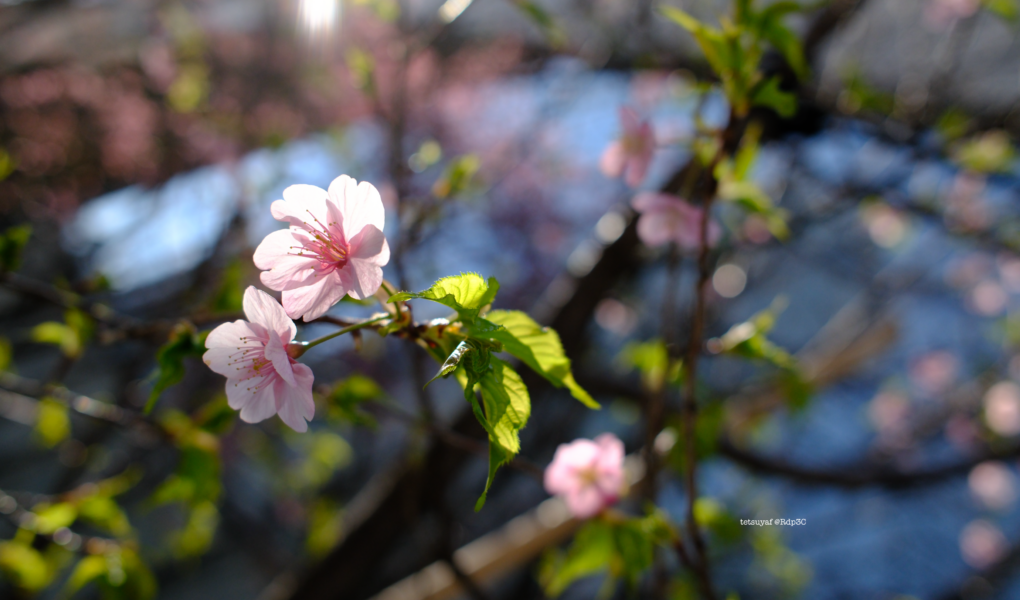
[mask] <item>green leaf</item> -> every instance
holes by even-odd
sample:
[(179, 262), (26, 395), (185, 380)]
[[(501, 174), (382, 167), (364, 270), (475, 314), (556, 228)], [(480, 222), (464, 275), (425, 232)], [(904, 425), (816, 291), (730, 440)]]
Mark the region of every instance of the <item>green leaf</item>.
[(783, 24), (781, 19), (788, 14), (802, 10), (800, 6), (793, 2), (779, 2), (765, 8), (761, 13), (759, 29), (763, 38), (770, 42), (784, 57), (799, 79), (804, 80), (809, 76), (809, 70), (800, 39), (788, 28)]
[(10, 370), (13, 358), (13, 348), (11, 343), (6, 337), (0, 336), (0, 372), (6, 371)]
[(475, 273), (464, 273), (460, 275), (447, 277), (437, 280), (429, 289), (417, 293), (403, 292), (396, 293), (388, 299), (388, 303), (407, 301), (413, 298), (428, 299), (444, 305), (456, 311), (463, 322), (472, 322), (483, 308), (492, 303), (499, 288), (498, 281), (492, 276), (487, 281)]
[(155, 406), (160, 396), (167, 388), (180, 382), (186, 374), (184, 360), (189, 357), (201, 358), (205, 351), (204, 340), (207, 333), (198, 334), (193, 326), (189, 323), (180, 323), (174, 329), (170, 336), (170, 340), (159, 350), (156, 357), (158, 368), (156, 380), (144, 410), (144, 414), (149, 414)]
[(78, 504), (79, 515), (82, 520), (107, 531), (118, 537), (128, 537), (132, 532), (132, 528), (127, 516), (117, 503), (110, 496), (102, 495), (95, 495), (86, 498)]
[(432, 188), (433, 195), (441, 199), (451, 198), (459, 195), (470, 188), (481, 163), (477, 155), (471, 154), (457, 157), (448, 164), (443, 174), (435, 183)]
[(660, 10), (664, 15), (678, 24), (692, 34), (713, 70), (721, 77), (725, 79), (732, 75), (733, 67), (733, 61), (729, 44), (721, 31), (715, 28), (705, 25), (683, 10), (669, 6), (661, 6)]
[(72, 572), (63, 589), (62, 598), (69, 598), (88, 584), (98, 579), (107, 575), (108, 569), (107, 557), (101, 555), (90, 555), (81, 559), (77, 564)]
[(1015, 22), (1020, 16), (1020, 7), (1017, 0), (983, 0), (984, 7), (990, 12), (1009, 22)]
[(668, 382), (674, 384), (678, 383), (680, 375), (679, 369), (667, 375), (666, 371), (669, 365), (668, 349), (662, 340), (656, 339), (645, 342), (630, 342), (623, 348), (618, 357), (619, 362), (627, 368), (638, 371), (641, 375), (642, 386), (646, 389), (652, 391), (658, 391)]
[(541, 577), (545, 593), (552, 598), (559, 596), (573, 583), (580, 579), (594, 575), (606, 570), (616, 554), (616, 544), (612, 529), (604, 520), (597, 519), (586, 522), (576, 535), (573, 542), (565, 555), (549, 555), (543, 562)]
[(215, 312), (237, 312), (243, 309), (244, 278), (245, 276), (243, 264), (239, 259), (233, 257), (222, 271), (219, 277), (219, 286), (211, 302), (211, 309)]
[(211, 548), (220, 519), (220, 513), (214, 503), (206, 501), (193, 506), (189, 511), (187, 521), (183, 529), (172, 536), (171, 543), (175, 555), (179, 558), (186, 558), (200, 556), (204, 554)]
[(566, 387), (575, 398), (590, 408), (597, 409), (601, 406), (575, 380), (571, 370), (571, 361), (566, 356), (558, 334), (551, 328), (541, 326), (525, 313), (520, 311), (495, 310), (488, 313), (485, 318), (472, 326), (471, 333), (475, 336), (500, 342), (504, 350), (522, 361), (557, 387)]
[(472, 346), (467, 341), (463, 341), (458, 344), (450, 355), (446, 358), (437, 374), (425, 384), (425, 387), (440, 377), (445, 377), (455, 371), (464, 355), (472, 350)]
[(0, 181), (4, 180), (16, 170), (17, 166), (17, 162), (11, 154), (3, 148), (0, 148)]
[(383, 389), (372, 379), (360, 374), (354, 374), (346, 379), (336, 383), (327, 398), (329, 409), (329, 418), (336, 420), (347, 421), (355, 424), (372, 426), (376, 423), (373, 417), (358, 407), (361, 404), (379, 399), (384, 395)]
[(964, 141), (955, 148), (953, 154), (956, 161), (962, 166), (972, 171), (983, 173), (1004, 173), (1010, 171), (1017, 156), (1016, 151), (1013, 147), (1008, 134), (1001, 130), (993, 130), (982, 133)]
[[(32, 230), (30, 225), (25, 224), (8, 228), (0, 237), (0, 272), (14, 271), (19, 268), (24, 248), (31, 236)], [(3, 168), (3, 160), (6, 154), (0, 149), (0, 172)]]
[(781, 117), (789, 118), (795, 115), (797, 111), (797, 98), (793, 93), (787, 92), (780, 89), (780, 80), (777, 75), (760, 84), (751, 95), (751, 99), (754, 104), (768, 107), (776, 111)]
[(45, 343), (58, 345), (65, 356), (72, 357), (76, 357), (81, 354), (82, 346), (81, 341), (74, 329), (63, 323), (51, 321), (42, 323), (33, 328), (31, 332), (31, 337), (34, 342)]
[(78, 518), (78, 509), (72, 504), (63, 502), (54, 504), (40, 504), (33, 509), (33, 512), (36, 516), (36, 531), (45, 535), (49, 535), (62, 528), (69, 527)]
[(320, 498), (312, 504), (307, 521), (306, 549), (311, 556), (320, 558), (326, 555), (340, 540), (343, 532), (343, 520), (344, 512), (338, 504), (326, 498)]
[(490, 453), (489, 470), (485, 488), (475, 507), (476, 512), (482, 508), (498, 468), (513, 458), (520, 450), (519, 432), (526, 424), (530, 416), (531, 405), (528, 390), (519, 375), (507, 363), (492, 357), (489, 369), (479, 382), (485, 412), (486, 428), (489, 433)]
[(17, 587), (30, 592), (38, 592), (47, 587), (53, 579), (54, 572), (41, 553), (29, 545), (15, 541), (0, 542), (0, 571)]
[(71, 426), (68, 414), (68, 406), (50, 397), (43, 397), (38, 404), (38, 412), (34, 430), (35, 437), (44, 447), (52, 448), (69, 437), (71, 433)]

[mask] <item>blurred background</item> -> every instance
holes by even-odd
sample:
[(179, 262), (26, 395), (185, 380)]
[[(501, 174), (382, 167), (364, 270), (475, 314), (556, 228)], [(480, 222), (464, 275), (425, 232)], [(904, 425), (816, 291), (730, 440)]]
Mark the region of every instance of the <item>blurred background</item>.
[[(611, 431), (635, 454), (643, 446), (647, 372), (653, 369), (670, 257), (638, 243), (630, 201), (636, 191), (599, 173), (599, 156), (620, 133), (618, 109), (628, 105), (652, 121), (660, 145), (642, 190), (663, 189), (688, 162), (698, 127), (725, 127), (728, 110), (696, 43), (649, 0), (0, 0), (0, 320), (0, 596), (199, 599), (542, 598), (542, 569), (576, 526), (551, 505), (534, 471), (547, 465), (558, 444)], [(719, 206), (724, 238), (714, 252), (706, 334), (717, 353), (736, 325), (774, 320), (767, 339), (798, 359), (797, 378), (777, 379), (772, 367), (712, 353), (703, 363), (699, 518), (708, 530), (716, 580), (744, 598), (1019, 598), (1020, 552), (1020, 165), (1014, 145), (1020, 132), (1020, 4), (1014, 0), (830, 0), (810, 4), (789, 18), (811, 72), (799, 84), (779, 53), (766, 54), (761, 66), (798, 94), (798, 111), (786, 119), (764, 108), (753, 113), (763, 132), (751, 177), (786, 214), (790, 236), (778, 242), (763, 220)], [(223, 379), (202, 366), (192, 333), (239, 316), (241, 293), (259, 280), (250, 256), (263, 237), (279, 227), (268, 208), (294, 182), (325, 186), (341, 173), (375, 184), (387, 208), (386, 233), (395, 255), (385, 274), (400, 289), (421, 290), (442, 276), (473, 270), (501, 281), (496, 307), (524, 310), (559, 332), (578, 380), (604, 407), (595, 413), (537, 378), (528, 379), (534, 415), (522, 435), (523, 468), (501, 470), (482, 512), (472, 510), (485, 478), (484, 438), (454, 381), (439, 381), (420, 392), (436, 365), (414, 345), (369, 333), (324, 343), (302, 358), (316, 372), (319, 410), (308, 434), (297, 435), (275, 419), (254, 426), (235, 421), (223, 398)], [(673, 393), (667, 425), (654, 446), (667, 458), (657, 503), (680, 522), (685, 510)], [(70, 576), (77, 555), (101, 556), (109, 533), (132, 542), (115, 567), (96, 566), (108, 584)], [(730, 1), (667, 0), (710, 23), (731, 11)], [(568, 587), (562, 598), (629, 597), (595, 577)], [(74, 528), (55, 508), (70, 496), (95, 499)], [(696, 265), (682, 261), (678, 314), (689, 314)], [(806, 518), (802, 527), (744, 527), (736, 519)], [(329, 313), (338, 318), (366, 318), (373, 308), (342, 302)], [(418, 320), (447, 316), (444, 307), (419, 303)], [(336, 329), (321, 322), (301, 328), (301, 340)], [(47, 536), (24, 541), (25, 518)], [(433, 406), (436, 421), (420, 420), (418, 406)], [(28, 237), (16, 270), (11, 250)]]

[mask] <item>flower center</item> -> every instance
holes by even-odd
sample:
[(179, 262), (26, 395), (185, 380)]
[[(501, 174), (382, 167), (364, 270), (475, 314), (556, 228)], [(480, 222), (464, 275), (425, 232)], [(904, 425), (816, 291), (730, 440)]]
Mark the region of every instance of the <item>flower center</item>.
[(331, 270), (343, 268), (348, 263), (350, 248), (337, 222), (324, 224), (313, 215), (311, 211), (307, 211), (315, 225), (307, 221), (302, 222), (313, 239), (306, 241), (304, 245), (290, 247), (295, 254), (301, 256), (311, 256), (319, 260), (321, 270)]

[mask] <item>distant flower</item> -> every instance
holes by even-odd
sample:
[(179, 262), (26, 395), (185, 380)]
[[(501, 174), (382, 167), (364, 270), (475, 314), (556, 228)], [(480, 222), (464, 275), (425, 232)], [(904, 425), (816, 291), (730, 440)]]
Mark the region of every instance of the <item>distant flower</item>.
[(379, 192), (368, 182), (357, 183), (354, 179), (342, 174), (332, 182), (328, 191), (312, 185), (293, 185), (283, 190), (284, 199), (275, 201), (270, 208), (275, 219), (289, 223), (290, 227), (268, 235), (254, 252), (254, 264), (263, 271), (261, 281), (269, 288), (282, 292), (282, 304), (290, 318), (312, 321), (322, 315), (346, 294), (356, 299), (368, 299), (379, 289), (383, 279), (382, 268), (389, 261), (390, 251), (383, 232), (385, 213)]
[(980, 5), (980, 0), (929, 0), (924, 9), (924, 18), (928, 25), (937, 30), (944, 30), (950, 28), (958, 21), (971, 16), (977, 11)]
[[(645, 192), (637, 195), (632, 202), (634, 209), (641, 213), (637, 226), (638, 235), (644, 244), (654, 247), (673, 242), (686, 250), (692, 250), (700, 247), (700, 233), (702, 210), (673, 195), (654, 192)], [(710, 245), (715, 245), (721, 236), (721, 229), (715, 221), (710, 221), (708, 225), (708, 240)]]
[(295, 431), (302, 432), (307, 431), (307, 422), (315, 416), (312, 389), (314, 377), (310, 367), (295, 362), (287, 352), (296, 332), (296, 327), (277, 301), (266, 293), (249, 286), (244, 294), (243, 307), (249, 321), (239, 320), (218, 326), (208, 335), (203, 360), (213, 371), (227, 377), (226, 391), (229, 407), (240, 411), (241, 420), (251, 423), (259, 422), (276, 414)]
[(623, 175), (627, 186), (638, 187), (644, 180), (655, 149), (655, 138), (650, 122), (640, 121), (635, 111), (627, 107), (621, 107), (619, 111), (620, 120), (623, 127), (623, 134), (619, 139), (612, 142), (605, 149), (600, 160), (600, 169), (605, 176), (615, 178)]
[(577, 518), (584, 519), (592, 517), (614, 503), (625, 490), (625, 480), (623, 467), (624, 449), (622, 442), (615, 436), (609, 433), (598, 436), (595, 440), (581, 439), (559, 446), (552, 462), (545, 471), (544, 482), (547, 492), (563, 497), (569, 509)]

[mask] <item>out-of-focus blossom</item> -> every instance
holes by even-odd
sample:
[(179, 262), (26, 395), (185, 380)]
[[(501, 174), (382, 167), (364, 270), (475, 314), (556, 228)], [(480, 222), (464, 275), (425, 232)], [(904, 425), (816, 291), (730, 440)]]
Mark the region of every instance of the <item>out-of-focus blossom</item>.
[[(702, 215), (702, 210), (673, 195), (654, 192), (647, 192), (636, 195), (631, 204), (641, 215), (637, 227), (638, 234), (643, 243), (652, 247), (660, 246), (673, 241), (686, 251), (700, 248), (700, 230)], [(721, 229), (716, 222), (710, 220), (708, 228), (708, 240), (710, 245), (715, 245), (721, 236)]]
[(249, 320), (239, 320), (218, 326), (208, 335), (203, 360), (213, 371), (227, 377), (226, 391), (229, 407), (240, 411), (241, 420), (251, 423), (259, 422), (276, 414), (295, 431), (302, 432), (307, 431), (307, 421), (314, 417), (314, 404), (312, 390), (314, 377), (311, 368), (295, 361), (287, 351), (296, 333), (296, 327), (277, 301), (267, 294), (250, 286), (245, 292), (243, 302), (244, 311)]
[(1017, 478), (1005, 463), (998, 461), (986, 461), (974, 467), (968, 477), (968, 485), (972, 494), (984, 505), (989, 508), (999, 510), (1007, 508), (1017, 500)]
[(356, 299), (367, 299), (378, 290), (382, 282), (382, 267), (389, 261), (390, 251), (383, 232), (385, 213), (379, 192), (368, 182), (359, 183), (345, 174), (332, 181), (328, 191), (311, 185), (294, 185), (283, 190), (284, 199), (275, 201), (271, 207), (274, 218), (290, 223), (290, 228), (272, 233), (263, 240), (254, 254), (255, 265), (262, 270), (261, 280), (267, 287), (282, 292), (283, 306), (289, 316), (310, 321), (322, 315), (346, 294)]
[(967, 564), (977, 569), (981, 570), (991, 566), (1003, 556), (1007, 549), (1007, 541), (1001, 531), (987, 520), (980, 519), (970, 522), (961, 532), (959, 541), (962, 557)]
[(627, 107), (621, 107), (619, 113), (623, 131), (621, 138), (610, 143), (604, 151), (600, 160), (600, 169), (605, 176), (615, 178), (622, 176), (629, 187), (638, 187), (644, 180), (655, 149), (655, 136), (649, 121), (641, 121), (635, 111)]
[(910, 399), (902, 393), (894, 391), (882, 391), (873, 398), (869, 404), (867, 410), (869, 419), (877, 431), (884, 435), (895, 435), (903, 433), (906, 429), (911, 411)]
[(926, 395), (936, 395), (946, 391), (956, 379), (959, 366), (957, 358), (951, 353), (947, 351), (933, 351), (914, 360), (910, 368), (910, 378)]
[(969, 309), (970, 308), (979, 314), (986, 316), (994, 316), (1002, 313), (1008, 302), (1008, 294), (996, 280), (984, 280), (974, 287), (971, 291), (968, 298)]
[(545, 472), (544, 481), (546, 492), (563, 497), (569, 509), (574, 516), (581, 519), (590, 518), (615, 502), (625, 490), (626, 485), (623, 467), (624, 453), (623, 443), (614, 435), (606, 433), (599, 436), (594, 440), (580, 439), (559, 446), (552, 462)]
[(929, 0), (924, 8), (924, 19), (931, 28), (937, 30), (946, 30), (957, 22), (974, 14), (980, 6), (979, 0)]
[(1010, 381), (1002, 381), (989, 388), (983, 399), (984, 404), (985, 420), (989, 428), (998, 435), (1007, 437), (1017, 435), (1020, 431), (1020, 386)]

